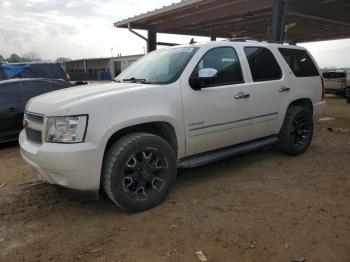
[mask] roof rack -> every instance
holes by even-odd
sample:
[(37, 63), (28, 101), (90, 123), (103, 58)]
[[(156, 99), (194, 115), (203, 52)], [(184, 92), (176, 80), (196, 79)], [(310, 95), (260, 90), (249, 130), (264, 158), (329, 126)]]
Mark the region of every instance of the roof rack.
[(273, 43), (284, 44), (294, 45), (296, 44), (290, 41), (279, 41), (268, 39), (255, 39), (248, 37), (244, 37), (242, 38), (233, 38), (228, 41), (233, 42), (250, 42), (248, 41), (257, 42)]

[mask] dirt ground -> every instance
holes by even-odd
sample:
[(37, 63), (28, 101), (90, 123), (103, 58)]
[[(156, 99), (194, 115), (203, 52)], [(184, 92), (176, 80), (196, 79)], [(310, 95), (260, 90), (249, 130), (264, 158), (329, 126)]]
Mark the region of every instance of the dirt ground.
[(305, 258), (307, 262), (350, 262), (350, 105), (340, 98), (329, 95), (326, 116), (336, 119), (317, 124), (313, 142), (307, 153), (298, 157), (284, 156), (274, 149), (268, 149), (197, 168), (179, 171), (175, 188), (165, 202), (152, 210), (136, 214), (125, 213), (106, 200), (83, 202), (74, 200), (62, 190), (54, 186), (41, 182), (20, 158), (18, 145), (14, 143), (0, 146), (0, 261), (188, 261), (200, 261), (195, 252), (202, 251), (209, 261), (288, 261)]

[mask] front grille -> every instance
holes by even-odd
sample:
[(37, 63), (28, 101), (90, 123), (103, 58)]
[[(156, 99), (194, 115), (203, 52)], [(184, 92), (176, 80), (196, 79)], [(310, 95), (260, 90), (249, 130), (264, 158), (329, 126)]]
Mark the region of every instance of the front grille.
[(43, 124), (44, 120), (44, 116), (42, 115), (32, 113), (28, 112), (26, 112), (25, 116), (28, 121), (40, 124)]
[(26, 135), (28, 140), (34, 143), (41, 144), (42, 142), (42, 135), (41, 131), (36, 130), (26, 127), (28, 128), (25, 128)]

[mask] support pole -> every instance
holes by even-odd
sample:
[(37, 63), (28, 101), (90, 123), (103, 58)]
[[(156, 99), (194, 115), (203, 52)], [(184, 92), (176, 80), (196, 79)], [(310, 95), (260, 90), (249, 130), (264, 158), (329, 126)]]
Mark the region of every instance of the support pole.
[(156, 50), (156, 43), (157, 41), (156, 32), (152, 30), (148, 30), (147, 47), (147, 52), (150, 52)]
[(285, 0), (275, 0), (274, 3), (272, 22), (272, 40), (277, 41), (283, 41), (284, 39), (284, 26), (286, 14), (287, 6), (287, 1)]

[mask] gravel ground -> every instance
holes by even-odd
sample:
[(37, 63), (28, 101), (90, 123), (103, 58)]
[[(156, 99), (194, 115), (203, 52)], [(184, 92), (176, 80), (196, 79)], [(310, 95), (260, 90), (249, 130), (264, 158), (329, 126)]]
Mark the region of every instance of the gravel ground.
[(296, 157), (284, 156), (274, 149), (270, 149), (248, 154), (194, 169), (180, 170), (175, 188), (165, 202), (156, 208), (142, 213), (132, 214), (123, 212), (106, 199), (88, 202), (74, 201), (65, 191), (36, 179), (35, 173), (21, 160), (17, 143), (0, 145), (0, 261), (199, 261), (196, 251), (202, 251), (209, 261), (290, 261), (294, 259), (322, 262), (350, 262), (350, 105), (340, 98), (329, 95), (326, 116), (336, 118), (317, 124), (312, 145), (304, 155)]

